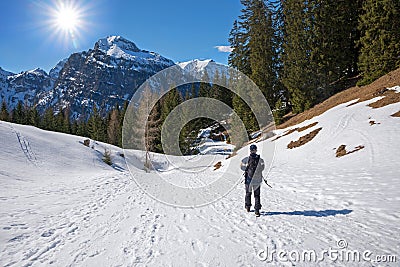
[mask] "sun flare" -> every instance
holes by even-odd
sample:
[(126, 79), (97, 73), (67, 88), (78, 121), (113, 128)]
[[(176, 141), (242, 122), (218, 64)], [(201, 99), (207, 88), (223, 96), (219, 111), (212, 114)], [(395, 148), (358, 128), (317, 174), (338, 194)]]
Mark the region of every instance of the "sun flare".
[(57, 27), (61, 28), (61, 29), (69, 31), (74, 30), (79, 26), (79, 18), (78, 11), (71, 7), (61, 6), (59, 10), (57, 10), (56, 14), (55, 14)]
[(93, 6), (89, 5), (81, 0), (58, 0), (49, 5), (45, 5), (43, 10), (48, 18), (44, 24), (46, 28), (50, 33), (50, 38), (66, 46), (72, 44), (74, 48), (78, 48), (80, 40), (82, 40), (84, 33), (88, 28), (88, 19), (89, 14), (92, 10)]

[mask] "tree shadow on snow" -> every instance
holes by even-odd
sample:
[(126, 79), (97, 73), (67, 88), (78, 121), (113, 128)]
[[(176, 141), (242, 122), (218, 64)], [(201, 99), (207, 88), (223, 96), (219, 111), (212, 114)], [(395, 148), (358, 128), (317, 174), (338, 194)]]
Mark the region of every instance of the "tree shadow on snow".
[(261, 215), (266, 216), (281, 215), (300, 216), (324, 217), (340, 215), (345, 215), (349, 214), (353, 211), (352, 210), (344, 209), (342, 210), (322, 210), (318, 211), (314, 210), (294, 211), (288, 212), (260, 212)]

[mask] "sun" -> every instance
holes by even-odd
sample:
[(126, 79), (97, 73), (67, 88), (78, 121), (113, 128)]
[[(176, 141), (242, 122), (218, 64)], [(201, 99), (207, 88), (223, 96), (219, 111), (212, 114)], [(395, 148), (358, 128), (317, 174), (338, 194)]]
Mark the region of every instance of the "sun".
[(51, 40), (61, 44), (65, 47), (69, 47), (71, 45), (77, 49), (81, 40), (84, 39), (84, 32), (88, 31), (90, 16), (93, 16), (93, 10), (94, 6), (81, 0), (54, 0), (49, 4), (44, 4), (40, 6), (42, 14), (46, 17), (42, 24), (43, 28), (49, 33), (48, 37)]
[(73, 31), (77, 29), (79, 25), (79, 10), (78, 10), (73, 7), (69, 6), (61, 5), (58, 10), (55, 11), (55, 22), (57, 27), (62, 30), (69, 31)]

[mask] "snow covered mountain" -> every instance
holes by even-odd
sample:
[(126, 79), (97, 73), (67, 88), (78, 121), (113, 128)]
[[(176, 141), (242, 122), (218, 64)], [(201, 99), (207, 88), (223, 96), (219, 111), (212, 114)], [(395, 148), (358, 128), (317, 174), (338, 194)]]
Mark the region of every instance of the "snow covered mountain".
[[(9, 109), (13, 109), (20, 101), (29, 106), (37, 105), (38, 110), (42, 112), (50, 106), (56, 111), (69, 106), (72, 118), (78, 118), (82, 115), (90, 113), (95, 103), (104, 113), (117, 104), (122, 105), (125, 100), (130, 100), (136, 89), (148, 78), (158, 72), (176, 64), (172, 61), (154, 52), (139, 49), (136, 44), (120, 36), (110, 36), (98, 40), (92, 49), (70, 55), (68, 58), (62, 60), (47, 74), (44, 70), (38, 69), (23, 72), (16, 74), (0, 69), (0, 102), (5, 101)], [(211, 82), (214, 78), (214, 75), (217, 69), (220, 75), (227, 70), (220, 66), (212, 60), (195, 60), (178, 63), (184, 72), (194, 75), (200, 80), (203, 76), (206, 69)]]
[(32, 105), (37, 104), (40, 111), (50, 106), (57, 110), (69, 106), (71, 110), (71, 114), (76, 118), (83, 114), (88, 114), (92, 108), (94, 103), (106, 111), (116, 104), (122, 105), (125, 100), (129, 100), (139, 85), (149, 77), (161, 70), (174, 65), (174, 62), (154, 52), (139, 49), (134, 43), (120, 36), (112, 36), (98, 40), (95, 44), (93, 49), (73, 54), (68, 58), (61, 61), (48, 73), (38, 69), (18, 74), (13, 74), (0, 70), (0, 101), (6, 101), (9, 108), (14, 108), (19, 101)]
[[(372, 97), (366, 100), (359, 96), (351, 97), (359, 88), (341, 94), (338, 98), (346, 97), (350, 100), (333, 106), (323, 113), (286, 128), (273, 131), (275, 136), (257, 143), (259, 147), (275, 145), (275, 150), (260, 150), (262, 158), (268, 159), (275, 155), (270, 168), (264, 172), (272, 188), (263, 185), (261, 192), (262, 209), (260, 218), (256, 218), (253, 212), (246, 213), (244, 207), (244, 185), (240, 183), (242, 172), (239, 164), (248, 154), (248, 146), (229, 159), (220, 155), (193, 157), (187, 158), (192, 170), (182, 172), (179, 168), (164, 161), (162, 155), (152, 154), (152, 160), (159, 163), (159, 173), (165, 181), (174, 181), (186, 187), (199, 188), (206, 182), (216, 180), (223, 171), (236, 178), (237, 183), (227, 195), (215, 203), (196, 208), (184, 209), (163, 204), (145, 194), (135, 181), (140, 178), (152, 178), (155, 173), (145, 173), (139, 164), (128, 172), (119, 148), (91, 141), (89, 148), (83, 145), (83, 137), (45, 131), (29, 126), (0, 122), (0, 133), (3, 143), (0, 152), (0, 266), (267, 266), (398, 266), (400, 246), (399, 234), (400, 148), (398, 137), (400, 126), (400, 103), (396, 98), (400, 93), (400, 87), (391, 87), (378, 81), (376, 88), (388, 88), (384, 93), (371, 92)], [(110, 167), (101, 160), (105, 148), (110, 150), (114, 164)], [(214, 164), (219, 162), (221, 167), (214, 171)], [(394, 83), (393, 74), (387, 79)]]
[(212, 82), (214, 78), (215, 72), (216, 74), (217, 70), (220, 76), (223, 72), (227, 77), (229, 73), (225, 73), (227, 68), (222, 66), (214, 61), (215, 60), (210, 59), (202, 60), (197, 59), (189, 61), (177, 63), (177, 65), (181, 67), (184, 71), (195, 76), (196, 77), (200, 79), (203, 77), (205, 70), (207, 70), (207, 75), (209, 76), (210, 82)]
[(18, 103), (20, 101), (29, 105), (33, 103), (37, 103), (40, 98), (40, 94), (47, 92), (53, 87), (54, 81), (44, 70), (37, 68), (37, 69), (26, 71), (16, 74), (9, 72), (0, 69), (0, 101), (5, 101), (9, 108), (14, 108)]

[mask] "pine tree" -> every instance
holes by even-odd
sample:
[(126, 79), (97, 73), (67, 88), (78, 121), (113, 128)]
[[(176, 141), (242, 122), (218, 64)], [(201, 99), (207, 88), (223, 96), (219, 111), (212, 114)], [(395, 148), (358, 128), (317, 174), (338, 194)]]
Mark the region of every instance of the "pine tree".
[[(279, 78), (280, 68), (279, 40), (273, 19), (274, 15), (271, 3), (267, 5), (264, 0), (242, 0), (241, 2), (244, 7), (241, 11), (241, 15), (239, 17), (239, 21), (236, 21), (231, 31), (229, 40), (233, 50), (229, 58), (229, 65), (240, 71), (251, 78), (263, 93), (270, 105), (275, 105), (275, 103), (281, 96), (284, 88), (281, 83)], [(258, 127), (253, 114), (248, 106), (236, 96), (233, 96), (232, 103), (233, 107), (240, 117), (244, 119), (246, 128), (250, 131)], [(244, 95), (248, 94), (242, 84), (240, 89)]]
[(221, 92), (220, 87), (218, 84), (220, 81), (220, 77), (218, 69), (217, 69), (214, 74), (214, 75), (211, 87), (210, 93), (210, 97), (221, 101), (222, 97), (222, 90)]
[(54, 111), (52, 107), (50, 107), (45, 110), (45, 111), (42, 119), (40, 124), (40, 128), (47, 130), (55, 131), (55, 124)]
[(277, 56), (275, 40), (275, 32), (273, 28), (272, 16), (272, 12), (266, 5), (263, 0), (253, 0), (249, 6), (250, 12), (250, 16), (246, 19), (249, 26), (249, 42), (250, 56), (249, 58), (251, 70), (250, 78), (252, 79), (262, 92), (270, 105), (274, 106), (278, 96), (278, 92), (275, 91), (278, 80), (276, 73), (274, 60)]
[[(160, 121), (159, 125), (163, 125), (171, 111), (173, 111), (178, 105), (182, 103), (182, 98), (177, 88), (174, 88), (169, 91), (162, 97), (160, 102), (161, 108)], [(162, 145), (167, 146), (163, 148), (164, 153), (169, 153), (171, 147), (176, 147), (180, 144), (170, 144), (170, 142), (167, 142)], [(162, 136), (167, 140), (171, 140), (173, 139), (168, 131), (163, 133), (166, 135)], [(169, 121), (169, 123), (177, 124), (178, 126), (180, 118), (174, 117), (175, 121), (176, 122)]]
[(144, 134), (139, 130), (138, 125), (141, 127), (137, 121), (139, 111), (137, 107), (133, 104), (131, 105), (124, 105), (122, 110), (123, 118), (123, 123), (121, 138), (121, 146), (127, 149), (132, 149), (143, 150), (145, 146), (141, 145), (141, 139), (138, 143), (138, 136)]
[(21, 101), (19, 101), (16, 107), (13, 111), (13, 122), (17, 123), (18, 124), (26, 124), (26, 114), (25, 109)]
[(342, 1), (322, 0), (305, 1), (301, 0), (284, 0), (282, 7), (284, 20), (283, 29), (284, 33), (283, 54), (283, 82), (290, 92), (290, 102), (295, 113), (301, 112), (338, 91), (344, 89), (346, 79), (357, 73), (356, 60), (358, 51), (354, 44), (358, 36), (356, 26), (360, 0), (353, 1), (347, 0)]
[(89, 137), (89, 135), (87, 129), (87, 124), (84, 119), (81, 119), (77, 124), (76, 135), (85, 137)]
[(400, 0), (364, 0), (362, 5), (363, 13), (360, 17), (359, 26), (361, 33), (360, 43), (361, 49), (359, 59), (359, 68), (363, 75), (363, 79), (359, 84), (361, 85), (370, 83), (381, 76), (399, 67), (400, 67), (400, 23), (399, 19), (400, 15)]
[(61, 132), (62, 132), (63, 128), (64, 117), (63, 110), (59, 110), (57, 114), (55, 115), (54, 124), (54, 131)]
[(220, 100), (226, 104), (230, 107), (232, 107), (232, 103), (233, 93), (232, 91), (226, 88), (227, 87), (229, 86), (227, 77), (225, 73), (223, 71), (222, 75), (221, 73), (220, 84), (226, 86), (226, 87), (219, 86), (220, 93), (219, 94)]
[(146, 134), (148, 150), (154, 152), (162, 153), (163, 149), (162, 150), (161, 135), (161, 106), (159, 101), (157, 101), (154, 106), (149, 115), (147, 122)]
[(359, 4), (359, 0), (347, 0), (341, 1), (327, 0), (315, 0), (309, 2), (308, 12), (306, 13), (310, 26), (311, 37), (310, 42), (310, 65), (313, 69), (312, 78), (313, 82), (312, 87), (316, 94), (317, 102), (330, 96), (334, 93), (344, 89), (343, 81), (357, 73), (356, 60), (358, 51), (355, 47), (356, 41), (358, 37), (357, 24)]
[(74, 120), (71, 125), (71, 134), (75, 135), (79, 135), (78, 132), (78, 126), (79, 128), (78, 121), (76, 120)]
[(69, 106), (62, 110), (63, 118), (61, 132), (66, 133), (71, 133), (71, 127), (70, 112), (70, 108)]
[(99, 131), (99, 135), (98, 140), (102, 142), (108, 142), (107, 131), (107, 123), (105, 118), (100, 117), (99, 123), (100, 123)]
[(120, 137), (120, 116), (118, 107), (117, 105), (114, 109), (109, 112), (109, 116), (107, 130), (108, 141), (109, 143), (114, 145), (118, 145)]
[[(239, 95), (235, 94), (232, 101), (232, 105), (235, 112), (240, 118), (246, 128), (248, 134), (255, 131), (259, 130), (258, 124), (256, 119), (252, 111), (248, 105), (246, 103)], [(247, 88), (246, 81), (241, 77), (235, 81), (231, 86), (231, 88), (232, 88), (236, 87), (236, 91), (241, 95), (245, 95), (247, 93), (246, 88)], [(263, 107), (259, 107), (257, 108), (261, 108)]]
[(0, 116), (0, 120), (5, 121), (9, 121), (9, 113), (7, 109), (7, 106), (4, 100), (2, 103), (2, 104)]
[(249, 57), (248, 40), (243, 22), (239, 22), (235, 19), (232, 30), (230, 32), (229, 42), (232, 49), (232, 51), (229, 55), (228, 60), (229, 65), (235, 68), (240, 71), (246, 75), (251, 75), (251, 70)]
[(121, 110), (120, 115), (119, 127), (118, 134), (118, 146), (121, 147), (122, 147), (122, 130), (124, 126), (124, 119), (126, 112), (128, 108), (129, 102), (127, 101), (125, 101)]
[(102, 120), (100, 115), (96, 104), (93, 105), (92, 113), (88, 120), (87, 127), (87, 129), (89, 136), (91, 139), (101, 141), (102, 138), (103, 140), (103, 136), (102, 132), (104, 130), (100, 128), (102, 128)]
[(212, 97), (211, 86), (211, 81), (208, 73), (207, 70), (205, 70), (202, 77), (202, 82), (200, 83), (199, 90), (199, 97)]
[(190, 98), (194, 98), (198, 96), (197, 88), (196, 87), (196, 83), (192, 83), (191, 85), (190, 94)]
[(310, 60), (312, 33), (310, 32), (311, 26), (310, 18), (307, 13), (309, 9), (308, 5), (302, 0), (285, 0), (282, 7), (285, 19), (284, 24), (284, 41), (283, 45), (284, 53), (282, 60), (283, 60), (283, 73), (282, 82), (288, 90), (290, 94), (290, 102), (293, 113), (299, 113), (309, 108), (315, 103), (316, 95), (313, 85), (315, 82), (313, 72), (312, 64), (310, 64)]
[(33, 126), (38, 127), (40, 126), (40, 115), (37, 109), (36, 105), (29, 110), (29, 124)]

